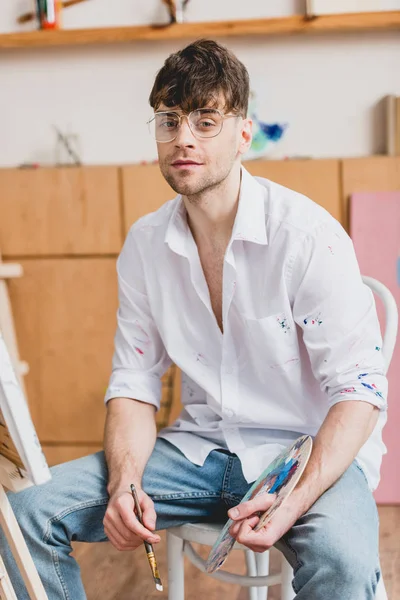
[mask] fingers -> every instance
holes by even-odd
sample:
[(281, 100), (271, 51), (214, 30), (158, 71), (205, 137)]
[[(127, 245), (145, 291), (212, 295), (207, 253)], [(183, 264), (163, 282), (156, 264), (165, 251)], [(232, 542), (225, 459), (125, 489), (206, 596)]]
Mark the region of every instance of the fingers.
[[(234, 522), (232, 526), (230, 527), (229, 531), (232, 536), (236, 538), (237, 535), (240, 529), (243, 522), (244, 521), (240, 521), (238, 522)], [(258, 516), (254, 516), (247, 519), (247, 522), (251, 529), (255, 529), (254, 528), (260, 520)]]
[[(116, 548), (120, 550), (131, 550), (139, 546), (144, 540), (152, 544), (156, 544), (160, 541), (160, 537), (140, 524), (134, 512), (134, 505), (132, 497), (129, 493), (124, 493), (115, 498), (111, 498), (104, 517), (103, 523), (105, 532), (107, 536)], [(149, 512), (150, 519), (155, 516), (154, 505), (149, 497), (150, 502), (146, 502)]]
[(241, 524), (238, 532), (236, 536), (236, 541), (241, 544), (256, 552), (263, 552), (269, 549), (274, 544), (267, 529), (263, 527), (259, 531), (255, 532), (250, 524), (250, 521), (246, 519)]
[(154, 508), (154, 504), (150, 497), (145, 493), (142, 500), (140, 498), (143, 515), (143, 523), (146, 528), (154, 532), (156, 525), (156, 513)]
[(116, 507), (123, 524), (125, 528), (147, 542), (152, 543), (156, 543), (160, 541), (160, 537), (142, 525), (134, 514), (134, 505), (133, 500), (129, 494), (123, 494), (116, 500)]
[(103, 526), (104, 530), (108, 539), (115, 548), (120, 551), (130, 551), (135, 550), (138, 546), (142, 544), (142, 539), (135, 537), (136, 542), (126, 540), (114, 526), (111, 522)]
[(236, 521), (245, 519), (258, 512), (264, 512), (273, 505), (276, 498), (275, 494), (264, 493), (246, 502), (240, 504), (233, 508), (228, 511), (228, 515), (231, 519)]

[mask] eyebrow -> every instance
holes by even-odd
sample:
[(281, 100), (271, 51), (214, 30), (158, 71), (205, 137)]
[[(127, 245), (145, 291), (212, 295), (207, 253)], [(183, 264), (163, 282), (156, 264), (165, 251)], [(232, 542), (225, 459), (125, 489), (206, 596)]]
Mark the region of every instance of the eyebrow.
[(221, 110), (214, 107), (204, 107), (196, 110), (200, 110), (204, 112), (217, 112)]
[(167, 111), (156, 111), (155, 114), (159, 114), (174, 115), (179, 115), (179, 113), (175, 111), (171, 111), (165, 110)]
[[(178, 109), (174, 111), (172, 110), (160, 110), (155, 112), (154, 114), (160, 114), (160, 113), (168, 115), (179, 115), (180, 113), (185, 114), (187, 114), (180, 110), (182, 109)], [(194, 109), (189, 112), (195, 112), (196, 110), (200, 110), (204, 112), (213, 112), (221, 110), (215, 107), (201, 107)]]

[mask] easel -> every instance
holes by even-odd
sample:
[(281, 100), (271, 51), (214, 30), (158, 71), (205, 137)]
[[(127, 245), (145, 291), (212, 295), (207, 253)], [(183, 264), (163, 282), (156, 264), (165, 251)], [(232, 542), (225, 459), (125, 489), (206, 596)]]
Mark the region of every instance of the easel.
[[(18, 491), (32, 484), (26, 479), (15, 464), (3, 456), (0, 456), (0, 526), (3, 530), (26, 587), (31, 600), (49, 600), (45, 591), (6, 494), (3, 486), (12, 491)], [(22, 276), (23, 272), (20, 264), (2, 264), (0, 255), (0, 328), (11, 358), (12, 364), (26, 399), (26, 392), (22, 376), (28, 372), (28, 365), (20, 361), (10, 301), (5, 279)], [(2, 559), (0, 558), (0, 600), (18, 600)], [(13, 448), (10, 448), (10, 453), (14, 452)]]

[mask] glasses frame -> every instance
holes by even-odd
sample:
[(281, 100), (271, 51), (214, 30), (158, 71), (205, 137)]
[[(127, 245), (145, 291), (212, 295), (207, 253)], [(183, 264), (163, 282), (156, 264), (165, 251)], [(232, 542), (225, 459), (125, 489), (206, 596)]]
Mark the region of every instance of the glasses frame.
[[(218, 109), (205, 107), (204, 108), (192, 110), (190, 113), (184, 113), (180, 114), (174, 111), (169, 110), (167, 111), (159, 111), (154, 113), (153, 117), (148, 120), (146, 124), (148, 125), (149, 132), (152, 138), (158, 143), (168, 143), (173, 141), (177, 138), (181, 125), (181, 121), (183, 117), (187, 118), (189, 128), (193, 136), (197, 139), (211, 139), (216, 137), (222, 132), (224, 121), (225, 119), (233, 117), (238, 118), (242, 118), (242, 115), (233, 113), (224, 113)], [(220, 115), (222, 119), (221, 124), (221, 129), (214, 135), (208, 136), (203, 136), (196, 134), (193, 130), (191, 126), (190, 117), (194, 112), (202, 111), (204, 110), (212, 110), (216, 112)], [(178, 127), (176, 135), (172, 138), (168, 140), (159, 140), (154, 136), (152, 135), (151, 128), (151, 124), (156, 118), (156, 116), (161, 114), (174, 115), (178, 116), (179, 122)]]

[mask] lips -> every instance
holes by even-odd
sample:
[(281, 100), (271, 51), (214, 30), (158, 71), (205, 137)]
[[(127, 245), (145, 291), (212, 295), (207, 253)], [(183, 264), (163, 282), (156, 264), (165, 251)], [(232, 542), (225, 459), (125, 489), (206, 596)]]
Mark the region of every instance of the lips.
[(172, 163), (173, 166), (196, 165), (198, 166), (202, 164), (194, 161), (188, 160), (177, 160)]

